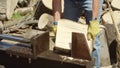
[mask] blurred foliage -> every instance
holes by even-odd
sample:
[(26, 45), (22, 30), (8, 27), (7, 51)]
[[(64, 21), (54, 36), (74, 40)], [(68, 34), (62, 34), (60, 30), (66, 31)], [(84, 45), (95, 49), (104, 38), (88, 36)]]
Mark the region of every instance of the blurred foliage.
[(24, 17), (18, 12), (14, 12), (16, 13), (13, 13), (12, 19), (18, 19)]

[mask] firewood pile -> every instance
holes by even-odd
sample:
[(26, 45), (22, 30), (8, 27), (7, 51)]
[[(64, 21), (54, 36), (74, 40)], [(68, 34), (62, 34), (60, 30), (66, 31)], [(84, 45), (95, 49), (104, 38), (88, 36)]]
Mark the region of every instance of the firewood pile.
[(5, 9), (6, 5), (5, 7), (6, 1), (4, 0), (0, 0), (0, 20), (4, 20), (6, 17), (5, 13), (6, 11), (6, 7)]
[[(37, 2), (37, 0), (0, 0), (0, 20), (5, 20), (3, 21), (8, 20), (10, 20), (11, 19), (13, 14), (15, 13), (19, 13), (23, 15), (24, 15), (34, 10), (33, 9), (34, 6)], [(14, 2), (14, 3), (13, 4), (13, 2)]]
[[(18, 32), (19, 27), (20, 29), (22, 25), (24, 29), (25, 25), (23, 24), (28, 23), (37, 24), (38, 21), (34, 20), (33, 21), (33, 16), (35, 11), (35, 7), (38, 1), (38, 0), (0, 0), (0, 25), (1, 23), (0, 27), (1, 33), (8, 33), (12, 31), (12, 32), (16, 31), (16, 28)], [(14, 1), (14, 3), (12, 2)]]

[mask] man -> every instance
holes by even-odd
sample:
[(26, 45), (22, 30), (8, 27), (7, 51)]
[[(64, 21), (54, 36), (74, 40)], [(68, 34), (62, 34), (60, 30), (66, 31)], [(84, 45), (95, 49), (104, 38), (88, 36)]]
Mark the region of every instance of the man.
[(88, 33), (87, 37), (88, 35), (88, 40), (90, 40), (92, 38), (94, 41), (94, 46), (95, 50), (93, 52), (92, 56), (96, 59), (95, 64), (96, 67), (99, 68), (100, 68), (100, 48), (99, 33), (100, 29), (99, 28), (99, 24), (100, 18), (102, 7), (101, 8), (103, 0), (64, 0), (64, 10), (63, 17), (61, 13), (62, 13), (61, 10), (62, 10), (61, 7), (61, 0), (53, 0), (53, 8), (54, 22), (55, 20), (54, 24), (56, 25), (58, 20), (62, 17), (61, 16), (66, 19), (72, 20), (77, 22), (79, 18), (82, 14), (83, 9), (85, 13), (86, 22), (89, 26), (88, 29)]

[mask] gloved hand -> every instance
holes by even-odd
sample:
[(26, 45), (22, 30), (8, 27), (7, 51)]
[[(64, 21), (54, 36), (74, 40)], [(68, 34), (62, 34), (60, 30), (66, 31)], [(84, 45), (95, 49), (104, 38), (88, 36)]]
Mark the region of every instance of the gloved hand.
[(54, 33), (56, 34), (57, 28), (57, 26), (58, 22), (53, 22), (53, 24), (52, 28)]
[(91, 21), (90, 22), (90, 23), (88, 27), (88, 31), (87, 36), (88, 40), (93, 39), (94, 40), (99, 32), (100, 32), (99, 23), (97, 20), (93, 20)]

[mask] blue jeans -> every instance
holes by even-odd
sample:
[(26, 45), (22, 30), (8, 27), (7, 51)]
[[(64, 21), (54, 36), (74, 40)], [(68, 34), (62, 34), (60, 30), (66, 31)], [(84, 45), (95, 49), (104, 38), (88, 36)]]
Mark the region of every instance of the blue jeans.
[[(84, 10), (85, 13), (86, 23), (88, 24), (91, 19), (92, 21), (92, 0), (64, 0), (64, 11), (63, 16), (65, 19), (69, 19), (74, 21), (78, 21), (79, 18), (82, 14)], [(96, 38), (95, 42), (94, 43), (94, 47), (97, 48), (93, 51), (92, 55), (95, 59), (96, 57), (95, 66), (98, 68), (100, 67), (100, 47), (99, 34), (98, 35)], [(100, 0), (100, 6), (99, 15), (98, 18), (100, 22), (101, 10), (102, 12), (102, 6), (103, 0)]]

